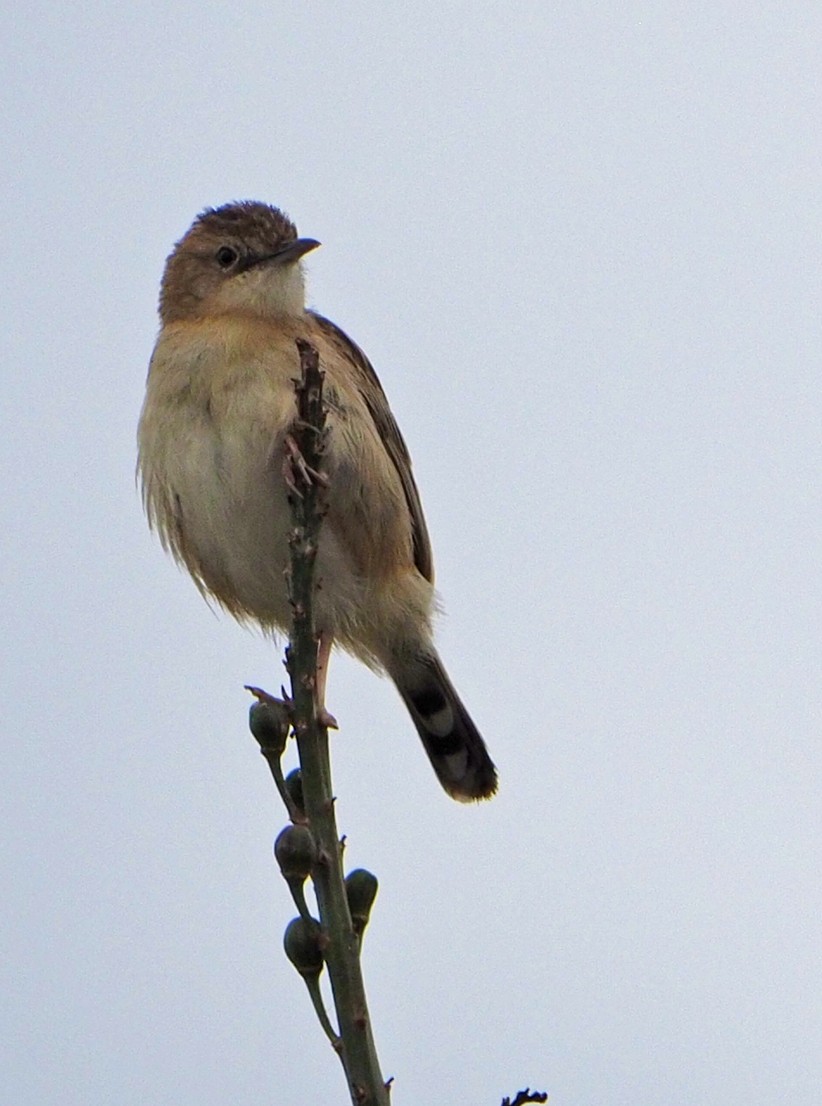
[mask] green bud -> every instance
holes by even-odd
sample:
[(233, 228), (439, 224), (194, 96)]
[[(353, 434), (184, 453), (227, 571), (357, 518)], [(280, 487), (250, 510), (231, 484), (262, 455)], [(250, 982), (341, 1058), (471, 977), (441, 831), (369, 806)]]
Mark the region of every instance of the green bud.
[(303, 793), (301, 769), (296, 768), (288, 774), (285, 780), (285, 785), (288, 791), (292, 801), (299, 812), (305, 814), (305, 807)]
[(284, 937), (284, 947), (287, 957), (302, 976), (318, 975), (322, 969), (324, 960), (320, 942), (322, 930), (319, 923), (314, 919), (306, 919), (297, 916), (287, 926)]
[(378, 880), (372, 873), (364, 869), (355, 869), (348, 874), (345, 879), (345, 887), (354, 930), (357, 935), (361, 936), (368, 922), (373, 904), (375, 900), (378, 888)]
[(287, 879), (296, 879), (303, 881), (309, 875), (317, 860), (318, 850), (310, 829), (304, 825), (288, 825), (278, 836), (274, 845), (274, 853), (283, 876)]
[(262, 752), (266, 755), (282, 756), (290, 728), (290, 713), (284, 702), (274, 699), (266, 699), (255, 702), (249, 709), (249, 726), (253, 735), (260, 745)]

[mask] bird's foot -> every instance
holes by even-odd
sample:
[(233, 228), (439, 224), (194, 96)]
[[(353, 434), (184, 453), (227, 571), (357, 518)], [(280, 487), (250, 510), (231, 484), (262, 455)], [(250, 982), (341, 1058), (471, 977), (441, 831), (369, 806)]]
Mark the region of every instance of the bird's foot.
[(316, 484), (322, 487), (328, 487), (328, 475), (307, 464), (295, 439), (291, 434), (286, 434), (284, 442), (283, 475), (286, 485), (292, 494), (302, 499), (301, 485), (303, 488)]

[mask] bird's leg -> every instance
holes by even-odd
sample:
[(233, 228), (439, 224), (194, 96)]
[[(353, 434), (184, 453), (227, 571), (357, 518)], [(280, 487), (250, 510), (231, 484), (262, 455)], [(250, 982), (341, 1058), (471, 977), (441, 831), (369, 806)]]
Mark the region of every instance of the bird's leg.
[(282, 470), (286, 485), (291, 492), (301, 499), (302, 495), (299, 484), (307, 486), (313, 483), (324, 487), (328, 485), (328, 478), (326, 474), (315, 469), (307, 464), (293, 434), (287, 433), (284, 439), (284, 454)]
[(318, 719), (325, 728), (337, 729), (338, 725), (335, 718), (327, 710), (325, 706), (325, 697), (329, 662), (333, 641), (332, 636), (322, 630), (318, 637), (316, 672), (315, 699)]

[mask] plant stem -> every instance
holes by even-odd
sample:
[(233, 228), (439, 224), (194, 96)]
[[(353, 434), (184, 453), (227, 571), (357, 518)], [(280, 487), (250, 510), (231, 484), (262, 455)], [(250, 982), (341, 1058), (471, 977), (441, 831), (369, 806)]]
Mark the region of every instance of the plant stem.
[(296, 387), (299, 420), (292, 435), (306, 468), (300, 466), (301, 486), (290, 496), (294, 526), (291, 541), (291, 595), (293, 622), (288, 658), (293, 704), (293, 723), (299, 752), (306, 815), (320, 854), (313, 876), (323, 934), (325, 960), (327, 964), (342, 1043), (340, 1053), (354, 1106), (389, 1106), (389, 1092), (381, 1074), (373, 1039), (359, 957), (359, 942), (353, 928), (343, 880), (342, 853), (336, 824), (327, 730), (318, 715), (316, 696), (317, 637), (314, 621), (314, 569), (324, 511), (325, 483), (321, 474), (326, 435), (323, 382), (317, 351), (309, 343), (298, 340), (302, 376)]

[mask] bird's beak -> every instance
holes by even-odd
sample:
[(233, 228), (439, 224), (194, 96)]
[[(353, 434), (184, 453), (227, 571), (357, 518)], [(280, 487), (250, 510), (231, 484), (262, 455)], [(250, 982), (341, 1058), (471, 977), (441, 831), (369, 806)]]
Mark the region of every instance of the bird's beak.
[(296, 262), (309, 252), (320, 246), (320, 242), (310, 238), (299, 238), (285, 246), (286, 247), (274, 254), (265, 259), (278, 264), (283, 264)]

